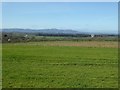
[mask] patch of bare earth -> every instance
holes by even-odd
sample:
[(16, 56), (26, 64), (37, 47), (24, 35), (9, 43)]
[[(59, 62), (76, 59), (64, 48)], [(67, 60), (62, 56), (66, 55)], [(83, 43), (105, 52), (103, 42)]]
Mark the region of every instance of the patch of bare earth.
[[(40, 42), (34, 42), (22, 43), (21, 45), (35, 45), (48, 46), (71, 46), (84, 47), (103, 47), (114, 48), (118, 48), (118, 42), (116, 41), (117, 42), (113, 41), (77, 41), (79, 42), (75, 41), (44, 41)], [(13, 44), (15, 45), (19, 44), (20, 45), (20, 43), (16, 43), (18, 44)]]
[(117, 48), (118, 46), (118, 42), (106, 41), (85, 41), (77, 42), (73, 42), (69, 41), (71, 42), (67, 41), (68, 42), (62, 41), (55, 41), (57, 42), (53, 42), (49, 43), (51, 42), (45, 44), (45, 45), (56, 46), (72, 46), (85, 47), (106, 47)]

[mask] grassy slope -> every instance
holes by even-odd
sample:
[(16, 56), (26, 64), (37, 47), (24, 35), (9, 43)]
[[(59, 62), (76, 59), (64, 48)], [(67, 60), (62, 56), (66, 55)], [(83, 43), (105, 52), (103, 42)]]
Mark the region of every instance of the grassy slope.
[(118, 87), (117, 76), (118, 75), (117, 68), (117, 48), (102, 48), (98, 47), (96, 48), (80, 47), (76, 47), (70, 46), (72, 47), (62, 46), (50, 46), (30, 45), (21, 45), (17, 44), (17, 45), (8, 44), (4, 44), (3, 47), (3, 87), (48, 87), (52, 88), (59, 87), (66, 87), (79, 87), (77, 88), (85, 87)]
[(2, 44), (0, 42), (0, 89), (2, 89)]

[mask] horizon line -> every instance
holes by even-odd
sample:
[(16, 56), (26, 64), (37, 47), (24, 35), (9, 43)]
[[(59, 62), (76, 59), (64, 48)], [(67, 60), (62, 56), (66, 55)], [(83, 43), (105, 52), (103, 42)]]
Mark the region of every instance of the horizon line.
[[(102, 34), (119, 34), (119, 32), (118, 31), (113, 33), (114, 32), (109, 31), (111, 32), (103, 32), (102, 30), (102, 32), (95, 30), (97, 31), (78, 31), (78, 29), (66, 29), (54, 28), (41, 28), (37, 29), (33, 28), (0, 28), (0, 32), (2, 29), (20, 29), (27, 30), (25, 29), (34, 30), (39, 30), (46, 29), (53, 30), (51, 29), (62, 30), (68, 30), (80, 32), (85, 33), (89, 33)], [(85, 30), (83, 29), (81, 29), (81, 30)], [(79, 29), (79, 30), (80, 30), (80, 29)]]

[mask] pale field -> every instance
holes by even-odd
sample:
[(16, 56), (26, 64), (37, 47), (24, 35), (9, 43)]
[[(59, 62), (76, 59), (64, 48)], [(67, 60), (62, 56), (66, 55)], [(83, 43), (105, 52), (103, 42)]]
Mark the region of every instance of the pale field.
[(17, 44), (22, 45), (33, 45), (48, 46), (70, 46), (85, 47), (104, 47), (108, 48), (106, 47), (111, 48), (118, 48), (118, 42), (116, 41), (42, 41), (40, 42), (33, 42), (19, 43), (10, 43), (13, 45), (19, 45)]

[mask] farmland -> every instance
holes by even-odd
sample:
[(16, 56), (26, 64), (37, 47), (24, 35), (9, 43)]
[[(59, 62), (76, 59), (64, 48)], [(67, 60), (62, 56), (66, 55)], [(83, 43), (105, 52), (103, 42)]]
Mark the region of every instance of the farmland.
[(115, 41), (77, 41), (79, 42), (73, 41), (47, 41), (43, 42), (36, 42), (16, 43), (7, 43), (3, 44), (3, 88), (9, 87), (10, 88), (30, 87), (35, 88), (117, 88), (118, 86), (118, 53), (117, 42)]
[(28, 0), (26, 1), (24, 0), (24, 2), (20, 0), (11, 2), (5, 2), (5, 0), (0, 4), (1, 8), (1, 12), (0, 37), (0, 42), (2, 47), (0, 47), (1, 52), (0, 56), (1, 60), (0, 65), (0, 88), (2, 87), (3, 90), (9, 89), (13, 90), (14, 89), (47, 89), (79, 89), (77, 90), (86, 89), (90, 89), (94, 90), (98, 89), (115, 89), (113, 90), (119, 89), (120, 85), (119, 69), (120, 65), (119, 59), (120, 53), (118, 49), (120, 48), (118, 44), (120, 40), (120, 36), (118, 18), (120, 15), (118, 12), (120, 11), (119, 7), (118, 2), (111, 2), (107, 1), (103, 2), (91, 2), (87, 1), (83, 2), (67, 0), (65, 2), (56, 0), (50, 1), (51, 0), (41, 1)]

